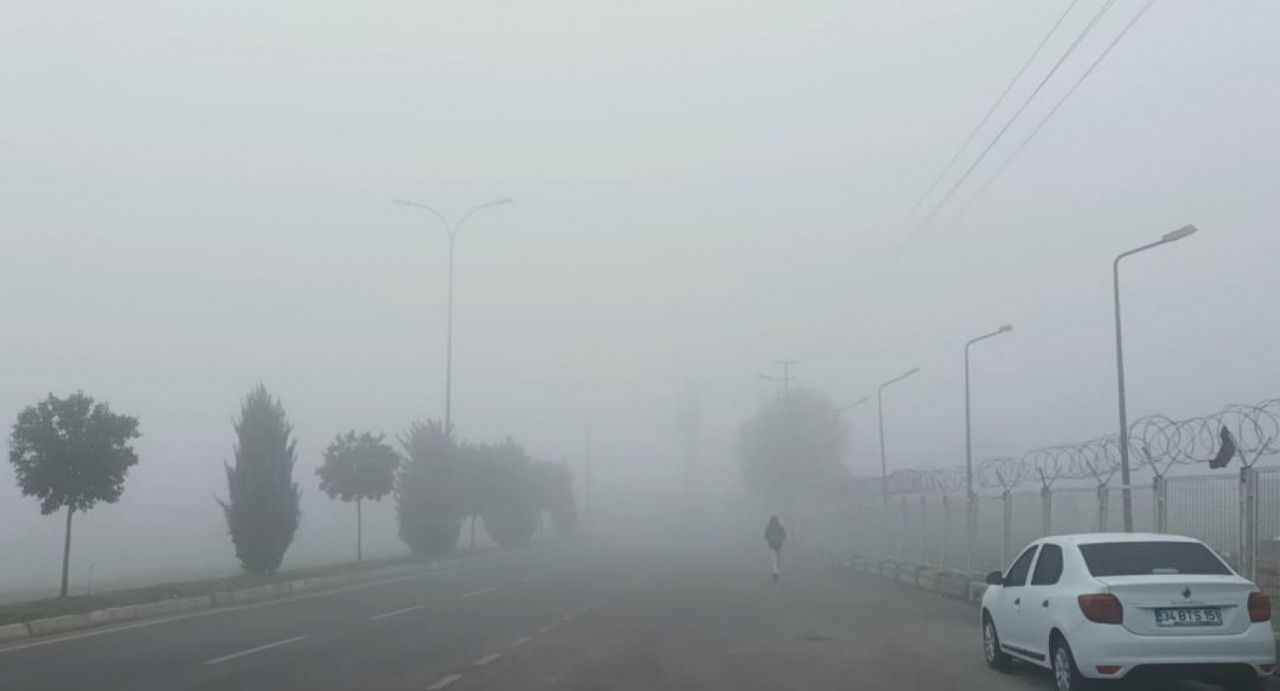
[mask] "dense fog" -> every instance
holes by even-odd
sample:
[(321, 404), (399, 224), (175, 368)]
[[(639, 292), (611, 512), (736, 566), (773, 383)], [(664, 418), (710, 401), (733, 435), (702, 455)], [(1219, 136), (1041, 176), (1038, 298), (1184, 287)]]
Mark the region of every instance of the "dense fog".
[[(1061, 10), (1039, 2), (746, 4), (733, 2), (560, 3), (323, 3), (288, 1), (189, 8), (150, 2), (10, 6), (0, 29), (0, 232), (1, 414), (6, 432), (21, 409), (46, 396), (84, 392), (139, 420), (138, 458), (119, 501), (77, 516), (71, 578), (73, 591), (238, 572), (221, 508), (242, 398), (260, 382), (280, 399), (294, 427), (302, 519), (284, 568), (351, 559), (353, 509), (318, 492), (315, 470), (330, 439), (352, 428), (399, 437), (413, 421), (443, 415), (448, 237), (436, 217), (392, 200), (427, 203), (451, 219), (497, 197), (515, 202), (475, 214), (457, 235), (453, 419), (459, 437), (480, 442), (517, 439), (535, 459), (569, 464), (582, 511), (588, 457), (597, 516), (686, 511), (688, 500), (724, 517), (742, 488), (737, 441), (742, 422), (781, 389), (779, 360), (792, 360), (793, 385), (820, 391), (846, 410), (844, 464), (854, 476), (879, 475), (875, 387), (912, 366), (921, 371), (884, 394), (888, 468), (951, 466), (963, 460), (963, 343), (1008, 322), (1014, 332), (973, 350), (974, 456), (985, 458), (1114, 432), (1116, 404), (1111, 265), (1114, 256), (1191, 222), (1201, 233), (1123, 265), (1129, 412), (1190, 416), (1279, 395), (1277, 334), (1264, 299), (1277, 291), (1275, 75), (1276, 4), (1158, 2), (987, 190), (974, 194), (1141, 6), (1127, 1), (1105, 16), (967, 185), (926, 224), (911, 209)], [(0, 482), (0, 601), (54, 593), (60, 567), (63, 521), (20, 493), (7, 470)], [(365, 508), (365, 556), (403, 555), (390, 496)], [(1043, 72), (1090, 18), (1093, 9), (1070, 16), (1036, 63)], [(689, 496), (680, 415), (693, 404), (700, 413)], [(986, 130), (989, 138), (1035, 87), (1020, 82)], [(923, 205), (937, 203), (959, 169)]]

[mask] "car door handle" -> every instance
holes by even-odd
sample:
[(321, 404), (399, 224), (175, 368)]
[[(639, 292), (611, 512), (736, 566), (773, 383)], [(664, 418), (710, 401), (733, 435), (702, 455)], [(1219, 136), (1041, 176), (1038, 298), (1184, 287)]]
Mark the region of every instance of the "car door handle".
[(1019, 606), (1020, 606), (1021, 601), (1020, 597), (1014, 600), (1014, 605)]
[(1047, 599), (1042, 602), (1042, 607), (1048, 608), (1049, 606), (1049, 600)]

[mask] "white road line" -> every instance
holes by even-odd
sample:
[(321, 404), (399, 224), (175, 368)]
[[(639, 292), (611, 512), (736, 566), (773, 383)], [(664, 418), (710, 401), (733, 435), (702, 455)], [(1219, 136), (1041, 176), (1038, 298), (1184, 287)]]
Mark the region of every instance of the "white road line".
[(205, 665), (214, 665), (267, 650), (273, 648), (302, 640), (307, 636), (299, 636), (263, 645), (231, 654), (206, 661)]
[(471, 592), (466, 593), (461, 596), (461, 599), (466, 599), (494, 592), (498, 590), (495, 586), (495, 588), (489, 588)]
[(551, 625), (544, 626), (539, 629), (538, 633), (547, 633), (555, 629), (555, 625), (553, 624)]
[(458, 674), (452, 674), (442, 678), (427, 688), (427, 691), (440, 691), (444, 689), (462, 678), (462, 675)]
[(371, 621), (375, 621), (423, 609), (423, 605), (416, 605), (376, 615), (371, 617)]
[(531, 641), (531, 637), (525, 636), (513, 642), (511, 645), (512, 648), (517, 648)]
[(390, 584), (414, 580), (443, 573), (438, 571), (428, 571), (422, 573), (350, 585), (335, 589), (304, 594), (281, 599), (228, 607), (218, 607), (170, 617), (149, 620), (112, 627), (107, 627), (19, 644), (0, 648), (0, 655), (36, 647), (77, 640), (169, 623), (261, 608), (283, 605), (305, 600), (328, 597), (348, 592), (364, 590)]
[(492, 653), (475, 661), (473, 666), (479, 667), (487, 665), (501, 658), (501, 655), (497, 653)]

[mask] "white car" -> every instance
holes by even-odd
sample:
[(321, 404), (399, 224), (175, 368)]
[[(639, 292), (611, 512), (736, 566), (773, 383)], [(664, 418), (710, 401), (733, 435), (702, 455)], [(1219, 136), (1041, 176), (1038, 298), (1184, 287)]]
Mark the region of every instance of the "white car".
[(1276, 649), (1269, 598), (1250, 581), (1237, 575), (1217, 554), (1199, 540), (1171, 535), (1124, 533), (1101, 533), (1047, 537), (1031, 543), (1006, 570), (989, 573), (979, 615), (987, 665), (1002, 671), (1015, 659), (1051, 669), (1059, 691), (1077, 691), (1097, 679), (1197, 679), (1235, 689), (1260, 689), (1275, 669)]

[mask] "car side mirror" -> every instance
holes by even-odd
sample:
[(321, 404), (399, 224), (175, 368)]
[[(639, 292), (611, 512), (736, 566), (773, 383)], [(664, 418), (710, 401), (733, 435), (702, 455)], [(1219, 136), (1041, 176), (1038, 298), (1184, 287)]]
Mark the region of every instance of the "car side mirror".
[(1004, 581), (1002, 572), (998, 571), (993, 571), (988, 573), (985, 580), (988, 585), (1003, 585)]

